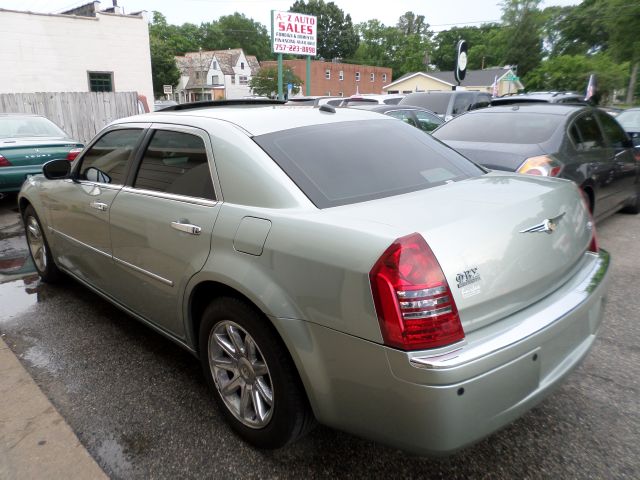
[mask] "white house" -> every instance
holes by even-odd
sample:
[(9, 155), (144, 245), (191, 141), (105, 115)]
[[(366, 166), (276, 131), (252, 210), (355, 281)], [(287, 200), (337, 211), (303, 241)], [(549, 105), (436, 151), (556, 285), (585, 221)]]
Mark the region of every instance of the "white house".
[[(176, 62), (181, 72), (182, 78), (176, 90), (176, 98), (179, 102), (218, 99), (231, 99), (240, 98), (251, 95), (249, 83), (253, 75), (258, 72), (260, 65), (255, 56), (246, 55), (242, 49), (235, 49), (208, 51), (188, 52), (182, 57), (176, 57)], [(184, 78), (188, 79), (185, 84)]]
[(48, 14), (0, 9), (0, 29), (1, 34), (0, 64), (4, 73), (0, 77), (0, 93), (61, 92), (111, 91), (118, 92), (134, 91), (146, 96), (151, 102), (153, 98), (148, 22), (144, 12), (127, 15), (122, 14), (120, 8), (115, 7), (99, 11), (100, 2), (92, 2), (60, 14)]

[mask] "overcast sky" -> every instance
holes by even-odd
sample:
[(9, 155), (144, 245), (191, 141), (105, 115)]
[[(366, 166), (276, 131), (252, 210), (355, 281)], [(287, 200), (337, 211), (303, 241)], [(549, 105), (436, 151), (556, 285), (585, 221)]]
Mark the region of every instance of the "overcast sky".
[[(350, 13), (355, 24), (375, 18), (387, 25), (394, 25), (400, 16), (408, 11), (423, 15), (435, 31), (446, 29), (453, 25), (471, 24), (500, 20), (499, 0), (403, 0), (384, 1), (360, 0), (332, 0), (346, 13)], [(117, 0), (118, 5), (125, 9), (125, 13), (143, 10), (157, 10), (165, 15), (169, 23), (180, 24), (187, 22), (198, 24), (202, 22), (215, 20), (221, 16), (239, 12), (269, 27), (271, 10), (288, 10), (295, 0)], [(84, 4), (89, 1), (53, 0), (0, 0), (0, 8), (49, 13), (59, 13), (65, 9)], [(579, 0), (545, 0), (542, 6), (578, 4)], [(101, 4), (103, 8), (112, 6), (112, 0), (103, 0)]]

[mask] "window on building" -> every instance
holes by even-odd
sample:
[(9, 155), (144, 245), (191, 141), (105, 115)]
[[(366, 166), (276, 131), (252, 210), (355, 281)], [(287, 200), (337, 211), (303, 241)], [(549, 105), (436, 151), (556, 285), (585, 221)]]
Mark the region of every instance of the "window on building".
[(331, 73), (330, 69), (326, 69), (325, 72), (325, 79), (330, 80), (331, 78)]
[(244, 62), (241, 62), (241, 70), (244, 70), (244, 64), (245, 66)]
[(214, 70), (218, 70), (218, 66), (217, 61), (213, 61), (212, 68)]
[(200, 78), (200, 71), (196, 71), (195, 74), (196, 81), (197, 80), (201, 79)]
[(383, 83), (386, 83), (387, 79), (387, 74), (385, 73), (382, 74), (382, 79)]
[(235, 84), (236, 82), (235, 75), (232, 75), (230, 76), (231, 80), (231, 84)]
[(339, 93), (338, 91), (338, 96), (343, 97), (344, 95), (344, 94), (341, 90)]
[(339, 72), (339, 80), (342, 81), (344, 80), (344, 73), (341, 69)]
[(355, 72), (355, 81), (358, 82), (360, 81), (360, 72)]
[(114, 92), (113, 83), (113, 72), (88, 72), (89, 91), (94, 92)]
[(239, 75), (239, 84), (242, 85), (247, 85), (248, 83), (248, 77), (246, 76), (241, 75), (240, 77)]
[(219, 76), (217, 75), (213, 75), (212, 78), (211, 83), (215, 85), (219, 84)]
[(370, 82), (374, 82), (375, 80), (375, 73), (371, 73), (370, 76)]

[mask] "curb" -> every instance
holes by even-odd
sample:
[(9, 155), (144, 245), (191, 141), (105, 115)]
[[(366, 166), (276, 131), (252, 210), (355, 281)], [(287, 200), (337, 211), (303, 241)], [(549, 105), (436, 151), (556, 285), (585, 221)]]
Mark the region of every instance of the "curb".
[(52, 479), (109, 479), (80, 442), (69, 426), (33, 380), (4, 341), (0, 337), (0, 478), (10, 480), (47, 478)]

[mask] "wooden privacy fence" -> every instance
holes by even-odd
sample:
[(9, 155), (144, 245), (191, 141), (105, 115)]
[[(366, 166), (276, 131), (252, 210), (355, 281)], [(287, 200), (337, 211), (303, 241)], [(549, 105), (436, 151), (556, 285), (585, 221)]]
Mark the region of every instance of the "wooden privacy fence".
[(0, 112), (13, 113), (34, 113), (42, 115), (51, 120), (63, 129), (72, 138), (86, 144), (96, 133), (113, 120), (137, 114), (138, 110), (137, 92), (40, 92), (32, 93), (0, 94)]

